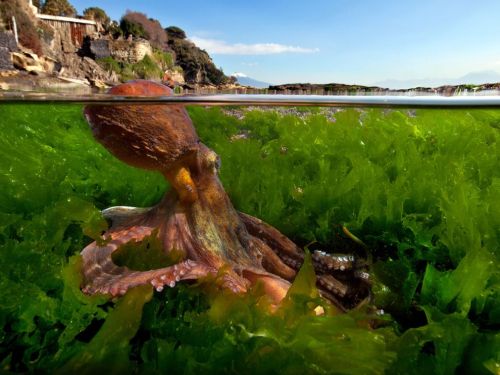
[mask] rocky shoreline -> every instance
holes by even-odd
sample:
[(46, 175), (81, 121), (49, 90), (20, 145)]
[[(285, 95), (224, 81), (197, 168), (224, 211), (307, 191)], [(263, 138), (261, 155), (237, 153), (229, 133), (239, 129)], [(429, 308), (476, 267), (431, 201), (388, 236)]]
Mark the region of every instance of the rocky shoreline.
[(335, 83), (323, 84), (299, 83), (293, 84), (273, 85), (268, 88), (268, 92), (272, 94), (299, 94), (338, 95), (362, 94), (371, 95), (386, 95), (391, 94), (398, 95), (407, 93), (441, 95), (448, 96), (462, 94), (486, 92), (500, 93), (500, 83), (486, 83), (478, 85), (467, 84), (451, 85), (445, 85), (437, 87), (416, 87), (408, 89), (392, 89), (375, 86), (351, 85)]

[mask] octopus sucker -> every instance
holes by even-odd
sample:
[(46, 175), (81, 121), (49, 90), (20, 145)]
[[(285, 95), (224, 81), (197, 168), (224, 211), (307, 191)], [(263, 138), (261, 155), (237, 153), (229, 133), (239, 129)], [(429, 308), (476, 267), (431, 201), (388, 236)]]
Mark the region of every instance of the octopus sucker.
[[(220, 157), (201, 142), (183, 105), (152, 105), (122, 104), (111, 106), (91, 104), (85, 107), (84, 114), (92, 129), (95, 139), (119, 159), (132, 166), (160, 172), (170, 184), (171, 188), (156, 206), (145, 208), (119, 206), (106, 209), (102, 213), (111, 226), (102, 236), (102, 241), (90, 243), (81, 253), (83, 260), (83, 292), (90, 294), (106, 294), (112, 297), (122, 296), (129, 288), (150, 283), (158, 292), (187, 280), (198, 280), (215, 283), (220, 287), (238, 293), (246, 293), (252, 285), (260, 283), (273, 303), (278, 304), (286, 295), (305, 258), (303, 250), (275, 228), (259, 219), (237, 211), (233, 206), (218, 177)], [(369, 279), (366, 265), (351, 255), (332, 255), (316, 250), (312, 255), (320, 295), (343, 311), (356, 306), (369, 296)], [(159, 243), (163, 254), (170, 256), (174, 263), (143, 270), (132, 269), (125, 265), (117, 265), (112, 257), (126, 244), (142, 243), (152, 237)], [(126, 83), (112, 88), (108, 94), (126, 96), (173, 96), (172, 89), (160, 84), (140, 80)]]

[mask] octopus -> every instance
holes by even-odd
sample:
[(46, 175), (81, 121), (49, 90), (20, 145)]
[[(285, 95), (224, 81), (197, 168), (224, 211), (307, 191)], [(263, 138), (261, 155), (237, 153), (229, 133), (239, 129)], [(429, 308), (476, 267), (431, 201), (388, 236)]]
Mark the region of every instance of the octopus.
[[(112, 207), (101, 211), (110, 225), (101, 238), (82, 249), (83, 271), (82, 291), (87, 294), (103, 294), (114, 298), (123, 295), (132, 287), (150, 283), (158, 292), (181, 281), (201, 281), (216, 283), (218, 288), (244, 294), (259, 282), (264, 292), (276, 305), (283, 300), (305, 258), (303, 250), (275, 228), (257, 218), (238, 211), (234, 208), (218, 177), (220, 158), (216, 153), (201, 142), (186, 109), (181, 104), (130, 104), (108, 105), (90, 104), (85, 107), (84, 113), (96, 140), (121, 161), (135, 167), (160, 172), (171, 186), (159, 203), (150, 208), (138, 208), (122, 206)], [(342, 311), (355, 307), (369, 296), (369, 280), (366, 263), (352, 255), (334, 255), (318, 250), (311, 254), (317, 280), (317, 286), (321, 296)], [(152, 237), (160, 244), (161, 252), (170, 258), (170, 263), (153, 266), (149, 269), (136, 269), (116, 262), (116, 254), (127, 244), (137, 245)], [(174, 93), (166, 85), (138, 79), (109, 89), (109, 95), (132, 96), (170, 96)]]

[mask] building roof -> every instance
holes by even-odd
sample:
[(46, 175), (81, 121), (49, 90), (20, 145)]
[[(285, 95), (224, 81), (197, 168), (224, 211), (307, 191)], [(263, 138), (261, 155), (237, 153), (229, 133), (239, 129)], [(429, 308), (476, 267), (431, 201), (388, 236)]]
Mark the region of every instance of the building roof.
[(77, 23), (84, 24), (93, 25), (97, 26), (97, 22), (90, 20), (68, 17), (56, 16), (44, 14), (36, 14), (36, 17), (40, 19), (57, 21), (64, 22)]

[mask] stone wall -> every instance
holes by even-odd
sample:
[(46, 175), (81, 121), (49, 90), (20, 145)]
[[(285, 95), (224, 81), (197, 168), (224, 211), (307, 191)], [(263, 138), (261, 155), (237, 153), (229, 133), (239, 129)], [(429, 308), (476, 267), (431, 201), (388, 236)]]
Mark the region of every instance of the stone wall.
[(97, 40), (93, 40), (89, 41), (89, 47), (91, 56), (95, 59), (100, 59), (108, 57), (112, 56), (111, 55), (110, 44), (110, 40), (106, 39), (95, 39)]
[(9, 32), (0, 32), (0, 47), (4, 47), (8, 49), (10, 52), (14, 52), (18, 51), (18, 49), (16, 41), (14, 36), (13, 33)]
[(152, 55), (153, 51), (150, 43), (146, 40), (138, 39), (140, 40), (111, 40), (109, 44), (110, 54), (112, 57), (119, 61), (127, 63), (136, 63), (140, 61), (147, 55)]
[(129, 63), (136, 63), (142, 60), (147, 55), (152, 55), (153, 52), (150, 43), (146, 40), (140, 39), (136, 40), (122, 39), (112, 40), (114, 39), (96, 39), (90, 41), (90, 51), (92, 56), (96, 59), (111, 57), (120, 62)]
[(13, 34), (9, 32), (0, 32), (0, 70), (13, 70), (14, 68), (12, 63), (11, 52), (17, 52), (18, 48)]

